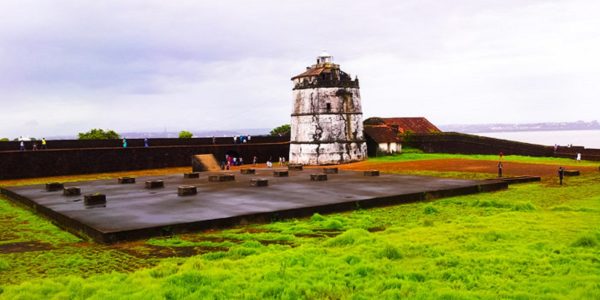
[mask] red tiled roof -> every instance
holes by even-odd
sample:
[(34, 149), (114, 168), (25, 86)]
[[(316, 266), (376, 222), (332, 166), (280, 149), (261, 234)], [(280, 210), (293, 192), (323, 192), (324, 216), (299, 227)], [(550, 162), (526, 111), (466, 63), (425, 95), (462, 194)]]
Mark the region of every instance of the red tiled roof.
[(381, 143), (398, 142), (399, 139), (393, 129), (385, 125), (378, 125), (374, 126), (372, 125), (364, 126), (364, 131), (365, 135), (366, 135), (372, 139), (377, 143)]
[(328, 68), (324, 67), (314, 67), (312, 68), (311, 68), (302, 73), (291, 78), (292, 80), (295, 79), (303, 77), (317, 76), (319, 75)]
[(380, 118), (389, 126), (398, 126), (398, 132), (403, 133), (409, 131), (413, 133), (430, 133), (441, 132), (441, 130), (434, 125), (425, 118), (423, 117), (411, 117), (407, 118)]

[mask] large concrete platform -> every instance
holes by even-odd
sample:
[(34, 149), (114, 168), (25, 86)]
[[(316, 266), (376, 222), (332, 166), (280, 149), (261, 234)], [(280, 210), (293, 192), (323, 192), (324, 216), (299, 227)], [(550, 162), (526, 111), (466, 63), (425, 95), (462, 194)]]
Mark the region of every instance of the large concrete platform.
[[(274, 177), (274, 169), (257, 169), (255, 174), (246, 175), (239, 172), (212, 172), (200, 173), (199, 178), (184, 178), (183, 174), (138, 178), (134, 184), (118, 184), (117, 179), (66, 183), (65, 187), (80, 187), (82, 196), (64, 196), (62, 190), (49, 192), (41, 185), (1, 188), (0, 192), (12, 200), (27, 205), (37, 212), (49, 218), (63, 228), (77, 234), (90, 237), (98, 242), (107, 243), (129, 240), (257, 222), (267, 222), (278, 219), (308, 216), (316, 212), (325, 213), (427, 200), (444, 197), (507, 189), (507, 182), (492, 180), (482, 181), (451, 179), (417, 176), (382, 174), (378, 176), (364, 176), (363, 172), (341, 171), (337, 174), (327, 174), (327, 181), (311, 181), (310, 174), (323, 173), (321, 169), (306, 169), (302, 171), (289, 171), (289, 177)], [(96, 193), (106, 194), (106, 205), (86, 206), (83, 201), (84, 195)], [(197, 195), (178, 196), (179, 185), (192, 185), (197, 187)], [(235, 181), (209, 182), (209, 175), (235, 174)], [(164, 180), (164, 188), (145, 189), (145, 180)], [(250, 180), (259, 178), (268, 178), (268, 186), (250, 186)]]

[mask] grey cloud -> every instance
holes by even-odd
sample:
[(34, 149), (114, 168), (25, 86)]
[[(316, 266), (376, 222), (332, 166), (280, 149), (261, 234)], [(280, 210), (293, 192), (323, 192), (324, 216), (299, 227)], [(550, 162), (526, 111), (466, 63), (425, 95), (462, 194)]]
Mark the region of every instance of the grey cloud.
[[(594, 83), (599, 80), (600, 23), (594, 14), (600, 7), (596, 1), (339, 1), (125, 1), (24, 1), (0, 2), (0, 101), (9, 117), (0, 120), (0, 137), (26, 134), (21, 124), (33, 118), (40, 126), (31, 126), (31, 135), (72, 134), (93, 127), (108, 126), (120, 130), (142, 130), (146, 128), (213, 129), (275, 126), (288, 121), (291, 103), (289, 78), (311, 64), (322, 48), (328, 49), (345, 70), (360, 77), (365, 115), (424, 115), (438, 123), (551, 121), (595, 118), (590, 110), (577, 104), (559, 108), (553, 107), (575, 97), (578, 103), (598, 107), (592, 100), (600, 92)], [(70, 110), (53, 118), (46, 111), (57, 107)], [(510, 112), (513, 107), (529, 109), (529, 114)]]

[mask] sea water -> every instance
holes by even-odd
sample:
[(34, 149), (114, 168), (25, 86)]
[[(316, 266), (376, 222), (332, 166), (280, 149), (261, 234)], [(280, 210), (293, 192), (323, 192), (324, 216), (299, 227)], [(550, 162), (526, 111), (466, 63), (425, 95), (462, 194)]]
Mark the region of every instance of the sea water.
[(574, 146), (583, 146), (586, 148), (593, 148), (600, 149), (600, 130), (565, 130), (561, 131), (527, 131), (505, 132), (493, 132), (473, 133), (471, 134), (496, 138), (544, 145), (553, 146), (557, 144), (561, 146), (566, 146), (570, 144)]

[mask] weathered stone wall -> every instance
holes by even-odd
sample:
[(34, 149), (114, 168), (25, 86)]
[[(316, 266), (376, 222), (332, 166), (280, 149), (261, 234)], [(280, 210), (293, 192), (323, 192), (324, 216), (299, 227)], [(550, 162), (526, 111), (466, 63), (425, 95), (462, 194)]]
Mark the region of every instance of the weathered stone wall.
[(290, 144), (290, 163), (309, 165), (316, 165), (337, 164), (354, 161), (358, 161), (366, 159), (367, 148), (366, 143), (359, 143), (351, 142), (343, 143), (335, 142), (333, 143), (323, 143), (305, 144), (294, 143)]
[(366, 159), (366, 145), (363, 134), (362, 113), (359, 88), (328, 87), (322, 88), (294, 89), (293, 93), (294, 97), (294, 106), (292, 114), (291, 129), (290, 163), (315, 165), (322, 164), (335, 164)]
[(173, 146), (157, 146), (146, 148), (142, 147), (112, 148), (56, 149), (37, 151), (8, 151), (0, 152), (0, 179), (7, 179), (41, 177), (108, 172), (138, 170), (158, 168), (191, 166), (192, 156), (199, 154), (214, 154), (218, 162), (223, 160), (226, 154), (242, 157), (247, 165), (251, 163), (253, 156), (257, 156), (258, 162), (262, 162), (279, 157), (285, 157), (289, 152), (289, 142), (281, 142), (283, 143), (219, 145)]
[(560, 147), (555, 151), (553, 146), (547, 146), (493, 138), (467, 134), (451, 132), (446, 133), (426, 134), (414, 134), (404, 141), (405, 145), (418, 148), (428, 153), (449, 153), (472, 154), (498, 154), (501, 152), (505, 155), (515, 155), (538, 156), (554, 157), (575, 158), (576, 153), (581, 153), (584, 160), (600, 161), (600, 149), (586, 149), (582, 147)]
[[(48, 149), (73, 149), (96, 148), (117, 148), (122, 147), (122, 139), (114, 139), (110, 140), (47, 140)], [(192, 138), (188, 139), (172, 138), (150, 138), (149, 141), (150, 146), (184, 146), (207, 145), (213, 144), (213, 137), (204, 137), (202, 138)], [(270, 143), (285, 142), (289, 141), (289, 137), (267, 136), (252, 136), (249, 143)], [(15, 141), (9, 142), (0, 142), (0, 151), (19, 151), (19, 142)], [(233, 137), (215, 137), (214, 143), (220, 145), (233, 143)], [(128, 139), (128, 147), (144, 147), (144, 139)], [(25, 144), (27, 150), (32, 150), (32, 142), (28, 141)], [(37, 141), (38, 149), (41, 145), (41, 141)]]

